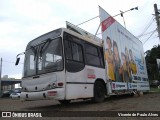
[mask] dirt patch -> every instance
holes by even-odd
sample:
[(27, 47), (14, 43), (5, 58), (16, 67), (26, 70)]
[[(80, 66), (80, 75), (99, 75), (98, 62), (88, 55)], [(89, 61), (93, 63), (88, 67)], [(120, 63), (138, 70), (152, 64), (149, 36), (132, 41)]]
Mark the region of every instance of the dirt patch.
[[(84, 100), (86, 101), (81, 100), (77, 100), (73, 101), (68, 105), (62, 105), (57, 101), (53, 100), (49, 100), (31, 101), (21, 102), (20, 100), (4, 99), (0, 99), (0, 111), (50, 111), (54, 112), (63, 111), (69, 112), (68, 111), (92, 111), (105, 111), (106, 113), (110, 111), (160, 111), (160, 103), (159, 105), (160, 99), (160, 93), (153, 93), (151, 94), (145, 94), (142, 96), (130, 97), (132, 96), (113, 96), (105, 99), (105, 101), (101, 103), (94, 103), (89, 100)], [(97, 116), (96, 119), (102, 119), (102, 117), (98, 118)], [(62, 117), (58, 118), (56, 119), (62, 119)]]

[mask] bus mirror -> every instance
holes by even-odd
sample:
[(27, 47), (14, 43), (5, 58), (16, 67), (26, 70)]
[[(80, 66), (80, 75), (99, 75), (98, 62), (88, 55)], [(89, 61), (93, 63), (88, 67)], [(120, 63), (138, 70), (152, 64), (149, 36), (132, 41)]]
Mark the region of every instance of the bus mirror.
[(16, 61), (15, 65), (18, 65), (20, 60), (20, 57), (18, 57), (20, 55), (25, 54), (25, 52), (23, 52), (17, 55), (16, 59), (17, 57)]
[(20, 60), (19, 56), (16, 61), (15, 65), (18, 65)]

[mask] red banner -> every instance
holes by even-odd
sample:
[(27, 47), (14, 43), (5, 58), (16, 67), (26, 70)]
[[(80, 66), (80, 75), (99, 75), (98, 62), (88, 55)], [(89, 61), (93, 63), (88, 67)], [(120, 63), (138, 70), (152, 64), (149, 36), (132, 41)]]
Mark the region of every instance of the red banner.
[(102, 22), (102, 32), (103, 32), (115, 22), (115, 19), (111, 16), (109, 17)]

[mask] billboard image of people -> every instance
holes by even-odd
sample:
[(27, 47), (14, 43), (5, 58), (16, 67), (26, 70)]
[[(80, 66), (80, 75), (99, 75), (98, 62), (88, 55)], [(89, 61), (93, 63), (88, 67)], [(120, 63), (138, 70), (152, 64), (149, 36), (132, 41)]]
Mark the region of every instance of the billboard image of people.
[(145, 63), (143, 48), (143, 44), (133, 35), (128, 31), (121, 25), (112, 17), (104, 10), (100, 7), (100, 16), (102, 32), (102, 38), (104, 41), (105, 54), (106, 72), (108, 73), (106, 73), (110, 81), (117, 82), (129, 83), (133, 83), (137, 81), (141, 81), (148, 79), (147, 71)]
[(130, 48), (129, 53), (130, 59), (129, 64), (131, 72), (131, 74), (137, 74), (137, 68), (133, 55), (134, 57), (132, 50)]
[(105, 51), (105, 58), (108, 64), (108, 71), (107, 69), (108, 73), (107, 73), (110, 80), (115, 80), (114, 69), (114, 61), (113, 57), (114, 59), (113, 55), (112, 46), (112, 42), (110, 38), (111, 37), (107, 37), (106, 39), (106, 43), (107, 49)]
[(122, 68), (121, 61), (119, 53), (118, 45), (117, 45), (116, 41), (113, 41), (113, 54), (114, 58), (113, 56), (114, 60), (114, 69), (115, 81), (122, 82), (123, 81), (122, 76)]

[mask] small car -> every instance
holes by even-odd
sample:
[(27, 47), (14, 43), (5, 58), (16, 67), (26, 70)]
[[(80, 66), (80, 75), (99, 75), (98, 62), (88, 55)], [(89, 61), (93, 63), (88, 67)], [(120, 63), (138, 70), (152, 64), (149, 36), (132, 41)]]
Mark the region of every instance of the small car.
[(2, 97), (9, 97), (11, 92), (7, 90), (5, 91), (3, 91)]
[(11, 93), (10, 96), (10, 98), (15, 99), (19, 99), (20, 97), (20, 93)]

